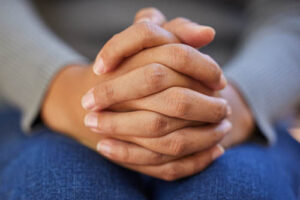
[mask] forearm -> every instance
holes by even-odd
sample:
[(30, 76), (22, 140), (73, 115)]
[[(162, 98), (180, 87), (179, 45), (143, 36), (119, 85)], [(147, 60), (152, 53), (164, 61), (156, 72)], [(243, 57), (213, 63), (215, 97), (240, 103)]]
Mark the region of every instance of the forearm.
[(300, 16), (298, 11), (300, 7), (299, 3), (295, 1), (293, 5), (291, 1), (288, 8), (282, 7), (282, 12), (274, 8), (275, 13), (269, 13), (264, 16), (265, 21), (260, 24), (255, 24), (249, 29), (244, 41), (236, 56), (228, 65), (225, 72), (240, 91), (249, 105), (259, 127), (270, 142), (274, 142), (276, 137), (272, 128), (272, 124), (286, 113), (286, 111), (291, 110), (300, 99), (300, 81), (299, 77), (300, 73), (300, 66), (299, 68), (300, 59), (299, 55), (300, 49)]
[(85, 59), (68, 47), (53, 34), (46, 27), (39, 18), (29, 1), (19, 1), (13, 0), (11, 1), (5, 1), (0, 8), (0, 58), (1, 62), (0, 73), (0, 95), (10, 102), (22, 109), (23, 113), (23, 119), (22, 124), (24, 129), (28, 131), (39, 112), (41, 102), (47, 89), (49, 83), (56, 73), (65, 65), (74, 62), (84, 62)]

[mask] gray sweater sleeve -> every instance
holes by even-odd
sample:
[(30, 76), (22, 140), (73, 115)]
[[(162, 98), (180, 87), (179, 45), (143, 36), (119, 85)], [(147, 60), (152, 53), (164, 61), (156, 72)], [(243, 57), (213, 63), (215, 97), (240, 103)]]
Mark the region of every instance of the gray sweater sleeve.
[(258, 126), (267, 139), (270, 144), (276, 142), (276, 136), (272, 124), (283, 116), (288, 110), (295, 109), (296, 103), (300, 103), (300, 2), (289, 0), (261, 0), (252, 2), (254, 3), (249, 7), (250, 18), (249, 27), (246, 31), (243, 41), (234, 58), (225, 68), (225, 73), (239, 89), (245, 98), (253, 112)]
[(22, 128), (26, 131), (31, 130), (34, 121), (38, 115), (41, 103), (47, 89), (48, 85), (55, 74), (59, 70), (64, 66), (76, 62), (86, 62), (85, 58), (75, 52), (51, 33), (39, 19), (30, 1), (20, 0), (2, 0), (0, 8), (0, 96), (4, 97), (7, 101), (14, 104), (20, 108), (23, 114), (22, 121)]

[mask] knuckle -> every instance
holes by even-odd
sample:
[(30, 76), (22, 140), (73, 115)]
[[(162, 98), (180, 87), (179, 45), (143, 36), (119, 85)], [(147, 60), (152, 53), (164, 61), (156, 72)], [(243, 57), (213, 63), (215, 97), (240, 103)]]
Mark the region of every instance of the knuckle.
[(169, 181), (173, 181), (179, 178), (180, 176), (180, 172), (179, 168), (174, 165), (170, 164), (172, 165), (170, 165), (164, 169), (162, 173), (163, 173), (162, 176), (163, 180)]
[(148, 66), (147, 66), (144, 71), (145, 81), (148, 89), (152, 91), (154, 90), (156, 91), (160, 89), (162, 87), (167, 75), (167, 73), (166, 68), (159, 64), (152, 64)]
[(186, 102), (179, 100), (175, 103), (174, 110), (175, 115), (181, 118), (187, 117), (186, 116), (187, 114), (189, 109), (189, 105)]
[(149, 126), (148, 130), (150, 131), (150, 135), (153, 136), (159, 136), (161, 132), (163, 132), (166, 128), (168, 124), (167, 120), (163, 117), (159, 115), (155, 116), (149, 124)]
[(178, 66), (185, 67), (190, 62), (191, 58), (191, 48), (184, 44), (171, 44), (170, 47), (169, 52), (172, 58), (174, 58), (175, 62), (182, 63)]
[(174, 113), (174, 115), (178, 117), (183, 118), (186, 116), (190, 109), (189, 98), (187, 92), (186, 93), (185, 89), (181, 89), (177, 88), (179, 89), (174, 90), (176, 89), (173, 90), (170, 96), (172, 103), (172, 113)]
[(103, 95), (102, 100), (100, 101), (105, 102), (113, 102), (114, 98), (114, 90), (111, 84), (109, 83), (104, 83), (102, 86), (101, 91)]
[(147, 42), (152, 43), (153, 39), (154, 41), (155, 31), (155, 25), (153, 23), (147, 22), (143, 22), (136, 24), (137, 28), (137, 30), (142, 40), (143, 41), (149, 43)]
[(173, 156), (179, 156), (183, 154), (185, 152), (186, 148), (185, 137), (182, 131), (177, 131), (178, 135), (175, 136), (170, 143), (169, 150), (170, 151), (169, 154)]

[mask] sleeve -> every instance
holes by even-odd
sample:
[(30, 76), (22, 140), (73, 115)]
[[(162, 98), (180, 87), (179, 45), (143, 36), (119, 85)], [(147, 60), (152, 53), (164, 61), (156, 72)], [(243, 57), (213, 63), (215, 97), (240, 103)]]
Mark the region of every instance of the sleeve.
[(22, 127), (25, 132), (31, 131), (35, 121), (38, 117), (41, 105), (48, 86), (51, 80), (60, 69), (67, 64), (86, 62), (88, 60), (74, 51), (61, 41), (43, 24), (30, 1), (20, 0), (2, 0), (0, 8), (0, 96), (10, 103), (18, 107), (22, 110)]
[(282, 117), (289, 111), (296, 108), (296, 104), (300, 102), (300, 2), (291, 0), (256, 0), (250, 4), (248, 12), (250, 21), (243, 38), (242, 44), (234, 57), (225, 68), (225, 74), (241, 92), (245, 98), (254, 115), (258, 127), (267, 139), (269, 144), (273, 144), (276, 140), (276, 135), (273, 126), (274, 122)]

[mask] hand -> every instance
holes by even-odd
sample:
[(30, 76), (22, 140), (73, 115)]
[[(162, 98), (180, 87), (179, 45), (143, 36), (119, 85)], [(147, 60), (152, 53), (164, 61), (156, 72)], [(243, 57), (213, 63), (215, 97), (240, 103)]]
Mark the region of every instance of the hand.
[[(99, 53), (93, 66), (95, 74), (99, 75), (110, 71), (117, 67), (120, 62), (126, 58), (131, 56), (145, 49), (171, 43), (182, 43), (192, 47), (199, 48), (209, 44), (214, 39), (215, 31), (210, 27), (200, 25), (183, 18), (177, 18), (165, 24), (165, 17), (157, 9), (151, 8), (143, 9), (136, 14), (135, 22), (141, 22), (135, 24), (124, 31), (115, 35), (107, 42)], [(204, 65), (199, 65), (195, 72), (193, 73), (180, 69), (180, 71), (189, 73), (188, 75), (200, 81), (208, 87), (214, 90), (219, 90), (224, 88), (226, 84), (226, 80), (219, 67), (208, 66)], [(211, 60), (212, 64), (215, 65), (214, 61), (207, 55), (202, 54), (208, 59)], [(188, 54), (185, 58), (181, 57), (177, 59), (189, 59)], [(200, 74), (204, 71), (202, 69), (203, 67), (207, 74)], [(163, 27), (157, 26), (163, 24)], [(180, 54), (177, 55), (182, 56), (186, 56)]]
[[(251, 111), (247, 105), (241, 94), (239, 93), (238, 89), (231, 84), (228, 84), (226, 88), (221, 91), (221, 97), (227, 100), (232, 109), (232, 113), (229, 117), (230, 122), (233, 124), (233, 128), (224, 138), (221, 143), (223, 147), (228, 147), (239, 144), (247, 140), (252, 136), (254, 127), (254, 120)], [(200, 34), (198, 34), (199, 32), (187, 30), (189, 28), (194, 28), (194, 23), (188, 24), (185, 28), (181, 28), (177, 25), (183, 23), (187, 20), (185, 19), (178, 18), (169, 23), (163, 24), (165, 20), (164, 16), (157, 10), (153, 8), (147, 8), (141, 10), (137, 13), (135, 21), (150, 21), (157, 24), (162, 26), (171, 32), (176, 33), (177, 37), (181, 40), (182, 43), (191, 44), (196, 47), (198, 46), (203, 46), (203, 44), (208, 44), (213, 38), (209, 28), (206, 30), (207, 32), (202, 31)], [(203, 40), (198, 41), (200, 43), (197, 43), (197, 39), (199, 35), (203, 36)]]
[[(189, 80), (166, 67), (159, 64), (153, 64), (151, 60), (144, 63), (151, 55), (155, 58), (159, 55), (163, 55), (174, 61), (172, 55), (161, 49), (168, 48), (173, 48), (181, 45), (166, 45), (143, 51), (128, 59), (119, 69), (127, 66), (138, 65), (140, 61), (147, 67), (141, 67), (131, 71), (118, 79), (105, 84), (101, 83), (97, 85), (88, 93), (84, 99), (88, 103), (84, 103), (85, 107), (91, 110), (97, 110), (102, 109), (102, 111), (89, 113), (86, 118), (86, 125), (90, 127), (95, 131), (106, 137), (115, 138), (120, 140), (105, 139), (98, 144), (98, 148), (102, 154), (124, 166), (154, 176), (167, 179), (178, 178), (195, 173), (204, 168), (211, 161), (213, 152), (222, 152), (219, 147), (212, 148), (219, 142), (230, 129), (230, 123), (223, 121), (219, 124), (215, 125), (200, 126), (185, 128), (183, 127), (195, 125), (191, 120), (205, 122), (220, 122), (227, 114), (227, 104), (221, 99), (207, 96), (202, 94), (209, 93), (199, 82), (193, 80)], [(168, 172), (171, 166), (177, 170), (178, 163), (182, 163), (187, 158), (177, 159), (184, 156), (199, 152), (196, 157), (191, 156), (188, 163), (203, 161), (202, 165), (198, 164), (196, 169), (190, 168), (187, 164), (188, 170), (178, 171), (176, 176), (165, 173), (166, 167)], [(193, 70), (191, 63), (185, 63), (186, 68)], [(197, 51), (196, 57), (186, 60), (194, 61), (199, 56)], [(122, 113), (110, 112), (114, 110), (123, 111)], [(118, 104), (129, 99), (138, 99), (133, 100)], [(104, 109), (109, 107), (110, 111), (104, 111)], [(204, 149), (210, 149), (204, 154)], [(171, 66), (171, 64), (165, 64)], [(194, 92), (198, 91), (202, 93)], [(123, 142), (127, 141), (131, 143)], [(176, 86), (182, 87), (171, 87)]]
[[(91, 67), (73, 66), (69, 66), (61, 71), (51, 85), (50, 89), (44, 103), (42, 111), (42, 116), (45, 123), (50, 127), (58, 132), (67, 134), (93, 150), (97, 151), (96, 148), (98, 141), (111, 142), (111, 140), (103, 140), (104, 136), (90, 131), (82, 122), (82, 119), (86, 113), (80, 106), (80, 99), (84, 92), (100, 78), (94, 76), (91, 71)], [(193, 174), (201, 170), (223, 153), (222, 149), (218, 146), (213, 145), (206, 150), (186, 157), (177, 161), (175, 156), (170, 156), (153, 152), (132, 143), (128, 143), (120, 141), (114, 140), (112, 144), (112, 151), (110, 155), (123, 166), (153, 176), (167, 180), (172, 180), (189, 175)], [(203, 127), (203, 137), (213, 136), (211, 142), (220, 140), (227, 130), (225, 121), (223, 125), (219, 125)], [(146, 114), (143, 118), (142, 114), (138, 117), (139, 121), (135, 118), (128, 116), (128, 122), (137, 122), (132, 125), (148, 125), (143, 128), (154, 127), (159, 127), (157, 121), (160, 122), (155, 114), (149, 119)], [(179, 144), (179, 148), (178, 152), (185, 149), (191, 141), (185, 140), (192, 137), (185, 137), (178, 135), (180, 137), (175, 137), (175, 141), (170, 138), (161, 139), (166, 144)], [(163, 145), (167, 148), (176, 148), (176, 146)], [(136, 161), (140, 159), (140, 163), (134, 164), (128, 164)], [(200, 135), (198, 131), (190, 134)], [(169, 122), (173, 122), (171, 118)], [(127, 140), (130, 140), (129, 135)], [(105, 156), (109, 155), (104, 153)], [(155, 163), (161, 163), (155, 165)], [(149, 163), (148, 165), (144, 163)]]
[[(85, 113), (83, 110), (78, 108), (79, 100), (84, 91), (102, 81), (113, 82), (118, 83), (116, 77), (128, 75), (127, 78), (130, 77), (128, 71), (132, 70), (137, 75), (143, 71), (141, 69), (139, 73), (134, 67), (124, 66), (112, 73), (98, 78), (93, 75), (92, 74), (90, 69), (77, 66), (68, 67), (60, 73), (52, 84), (44, 105), (42, 114), (45, 121), (52, 128), (61, 132), (64, 132), (73, 137), (74, 137), (84, 144), (94, 149), (96, 146), (95, 142), (99, 141), (102, 137), (96, 134), (93, 134), (83, 126), (81, 119)], [(178, 172), (175, 178), (188, 175), (200, 170), (214, 158), (217, 152), (221, 152), (219, 147), (214, 147), (212, 146), (205, 155), (203, 152), (198, 154), (191, 159), (184, 159), (153, 167), (148, 166), (127, 165), (123, 164), (123, 166), (158, 177), (166, 176), (160, 172), (164, 171), (169, 166), (176, 166), (180, 164), (173, 164), (185, 162), (184, 160), (188, 160), (188, 163), (196, 162), (203, 159), (203, 165), (199, 165), (199, 168), (192, 170), (189, 166), (189, 170)], [(150, 151), (147, 152), (150, 154), (144, 154), (154, 158), (162, 158), (160, 162), (168, 160), (169, 161), (176, 158), (169, 157), (167, 160), (167, 156)], [(222, 128), (218, 129), (222, 134), (215, 134), (222, 136), (224, 132), (224, 126), (218, 125), (214, 127), (207, 128), (207, 130), (218, 130), (217, 126)], [(179, 79), (179, 86), (186, 84), (194, 85), (193, 82), (183, 78)], [(137, 85), (145, 85), (145, 80), (140, 80), (141, 82), (136, 81)], [(170, 75), (171, 79), (177, 76), (173, 72), (174, 76)], [(128, 121), (134, 122), (135, 117)], [(170, 119), (170, 124), (176, 124)], [(139, 63), (133, 60), (132, 63)], [(144, 117), (144, 119), (149, 119), (149, 117)], [(152, 125), (151, 120), (148, 124)], [(204, 88), (203, 86), (199, 86), (199, 88)], [(144, 59), (136, 59), (141, 61)], [(60, 112), (60, 116), (56, 114)], [(156, 117), (151, 118), (156, 120)], [(131, 63), (129, 61), (124, 63)], [(143, 67), (149, 69), (150, 67)]]
[[(195, 129), (176, 131), (172, 134), (169, 134), (164, 137), (160, 134), (165, 134), (171, 130), (165, 131), (163, 127), (167, 126), (168, 120), (163, 119), (155, 120), (160, 123), (154, 123), (155, 131), (144, 123), (140, 123), (140, 127), (136, 128), (136, 120), (126, 120), (127, 114), (120, 114), (100, 112), (101, 113), (91, 113), (90, 116), (97, 119), (92, 120), (96, 122), (93, 127), (94, 131), (113, 137), (119, 134), (127, 134), (129, 133), (139, 137), (133, 140), (129, 140), (130, 142), (138, 144), (141, 146), (146, 147), (145, 149), (135, 145), (129, 144), (115, 140), (105, 140), (100, 143), (99, 147), (103, 154), (113, 160), (124, 163), (144, 165), (140, 168), (144, 169), (145, 174), (146, 165), (160, 164), (162, 162), (166, 162), (166, 158), (169, 162), (170, 157), (158, 155), (148, 151), (149, 149), (155, 152), (167, 155), (176, 156), (176, 157), (190, 154), (200, 149), (203, 149), (202, 145), (205, 141), (207, 146), (209, 144), (212, 138), (213, 128), (206, 132), (211, 134), (207, 138), (202, 136), (197, 138), (196, 133), (194, 137), (192, 132), (205, 132), (203, 127)], [(126, 105), (127, 109), (122, 110), (122, 106), (113, 106), (114, 110), (121, 111), (130, 111), (136, 109), (154, 109), (157, 113), (162, 109), (163, 114), (176, 117), (180, 117), (172, 112), (168, 112), (168, 106), (165, 107), (167, 101), (162, 103), (153, 98), (154, 94), (145, 100), (132, 101)], [(101, 85), (99, 89), (92, 91), (93, 95), (87, 94), (94, 97), (93, 104), (88, 107), (95, 110), (107, 107), (103, 101), (103, 88)], [(112, 46), (107, 45), (101, 50), (100, 55), (105, 58), (103, 55), (111, 55), (115, 58), (106, 59), (109, 61), (125, 57), (112, 52), (110, 49), (116, 49)], [(118, 40), (118, 38), (123, 38), (121, 34), (111, 40), (115, 41), (106, 43), (119, 44), (123, 42)], [(224, 121), (223, 130), (230, 130), (230, 125), (228, 122)], [(186, 25), (192, 22), (182, 19), (178, 19), (172, 22), (177, 22), (179, 21)], [(143, 49), (137, 44), (138, 48), (132, 49), (132, 53), (126, 51), (126, 55), (130, 55), (139, 49)], [(111, 128), (111, 124), (107, 125), (107, 121), (110, 117), (110, 121), (115, 121), (113, 131)], [(196, 117), (198, 112), (195, 109), (195, 113), (191, 113), (191, 117)], [(156, 80), (152, 85), (155, 87), (161, 82)], [(103, 66), (103, 58), (98, 57), (102, 68)], [(173, 141), (175, 141), (175, 149), (169, 145)], [(176, 97), (171, 99), (176, 99), (181, 92), (175, 91)], [(189, 132), (188, 137), (184, 137), (183, 131)], [(189, 147), (183, 147), (187, 144), (193, 142), (195, 143)], [(141, 130), (147, 131), (144, 136), (141, 135)], [(166, 92), (165, 99), (171, 96)], [(151, 170), (152, 171), (156, 168), (155, 172), (161, 166), (158, 166)], [(151, 138), (150, 140), (144, 137), (153, 137), (153, 136), (158, 138)], [(184, 172), (178, 173), (178, 175), (184, 176)], [(178, 146), (176, 140), (177, 141), (183, 141)], [(94, 66), (96, 66), (96, 72), (98, 67), (97, 61)], [(184, 96), (188, 99), (193, 99), (186, 95)], [(185, 142), (182, 138), (188, 138)], [(100, 97), (96, 97), (99, 92)], [(130, 99), (130, 94), (126, 96)], [(153, 176), (153, 171), (149, 174)], [(115, 117), (119, 115), (123, 117)], [(111, 120), (115, 118), (119, 120)], [(131, 129), (127, 129), (127, 127), (131, 127)], [(136, 83), (131, 86), (134, 87)], [(195, 27), (194, 23), (192, 27)], [(97, 98), (99, 103), (97, 104)], [(159, 124), (159, 126), (155, 125), (155, 124)], [(126, 140), (123, 137), (122, 140)], [(134, 169), (137, 170), (136, 166)], [(196, 120), (198, 119), (190, 118)], [(129, 168), (133, 168), (128, 166), (127, 166)]]
[(229, 117), (229, 121), (232, 123), (233, 127), (231, 131), (224, 138), (221, 143), (224, 147), (230, 147), (244, 142), (250, 138), (252, 136), (254, 127), (254, 119), (252, 114), (251, 111), (247, 105), (246, 101), (243, 98), (241, 94), (235, 86), (231, 83), (229, 83), (226, 87), (225, 89), (220, 92), (220, 96), (227, 100), (232, 110), (232, 114)]

